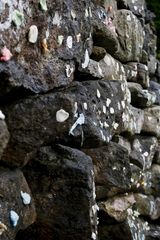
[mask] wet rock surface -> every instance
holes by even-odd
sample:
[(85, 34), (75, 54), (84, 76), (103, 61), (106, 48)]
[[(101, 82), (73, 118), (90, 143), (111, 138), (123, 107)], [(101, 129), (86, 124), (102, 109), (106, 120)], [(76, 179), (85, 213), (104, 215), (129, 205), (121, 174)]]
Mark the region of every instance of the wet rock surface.
[(160, 62), (156, 58), (156, 32), (153, 24), (154, 14), (148, 10), (145, 0), (109, 0), (59, 1), (43, 0), (35, 1), (7, 0), (0, 2), (0, 239), (5, 240), (92, 240), (144, 240), (159, 239), (160, 231), (160, 118)]

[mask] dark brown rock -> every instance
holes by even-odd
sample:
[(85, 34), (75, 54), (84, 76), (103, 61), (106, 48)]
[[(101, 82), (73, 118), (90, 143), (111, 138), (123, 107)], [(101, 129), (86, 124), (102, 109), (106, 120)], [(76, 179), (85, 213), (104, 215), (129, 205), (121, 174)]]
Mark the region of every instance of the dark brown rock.
[(32, 226), (25, 231), (20, 233), (21, 239), (32, 239), (32, 235), (37, 239), (41, 240), (45, 239), (64, 240), (69, 240), (73, 239), (82, 240), (90, 240), (93, 232), (96, 236), (96, 215), (97, 207), (95, 204), (95, 194), (93, 174), (93, 167), (91, 158), (78, 150), (59, 145), (53, 149), (50, 147), (44, 147), (39, 150), (35, 159), (26, 166), (24, 170), (27, 180), (31, 187), (34, 197), (37, 209), (37, 223)]
[(10, 141), (4, 154), (3, 159), (6, 163), (14, 165), (24, 165), (31, 157), (38, 147), (51, 143), (58, 142), (66, 143), (75, 146), (93, 147), (106, 144), (112, 137), (116, 133), (120, 132), (123, 126), (122, 117), (124, 109), (122, 108), (118, 108), (117, 102), (121, 103), (123, 99), (123, 92), (121, 89), (121, 84), (117, 81), (98, 81), (87, 81), (89, 82), (77, 83), (75, 82), (70, 88), (61, 90), (54, 93), (50, 93), (27, 98), (18, 102), (15, 102), (3, 109), (6, 115), (6, 120), (11, 136)]
[[(104, 194), (107, 196), (112, 196), (116, 194), (116, 193), (125, 192), (130, 188), (130, 179), (131, 175), (129, 161), (128, 152), (126, 149), (119, 145), (115, 143), (110, 142), (108, 145), (100, 148), (90, 149), (86, 149), (83, 151), (93, 159), (96, 186), (97, 186), (99, 190), (97, 192), (97, 198), (100, 198), (99, 194), (101, 186), (103, 187)], [(104, 188), (103, 186), (105, 186), (105, 190)]]
[[(73, 74), (75, 66), (75, 62), (82, 64), (84, 61), (85, 52), (87, 49), (90, 53), (92, 40), (90, 37), (91, 31), (91, 4), (90, 0), (78, 2), (68, 0), (66, 1), (51, 1), (47, 1), (47, 6), (43, 10), (38, 1), (35, 3), (31, 1), (24, 4), (22, 4), (17, 1), (6, 4), (1, 3), (1, 15), (2, 19), (1, 28), (0, 52), (5, 45), (12, 55), (11, 61), (0, 63), (0, 77), (3, 81), (0, 81), (0, 95), (2, 95), (13, 89), (21, 88), (35, 92), (33, 93), (45, 92), (56, 87), (67, 85), (73, 80)], [(31, 26), (36, 26), (38, 32), (37, 37), (33, 36), (36, 40), (33, 42), (29, 40), (29, 31)], [(71, 70), (71, 74), (66, 74), (67, 64)]]
[[(1, 224), (3, 223), (6, 227), (7, 228), (3, 231), (1, 236), (3, 240), (9, 240), (14, 239), (17, 233), (20, 229), (24, 229), (28, 227), (30, 225), (35, 222), (36, 216), (34, 201), (32, 197), (31, 192), (25, 179), (23, 173), (19, 170), (15, 170), (17, 169), (12, 170), (1, 167), (0, 170), (0, 206)], [(28, 204), (24, 204), (24, 200), (22, 197), (22, 193), (20, 192), (27, 193), (30, 198), (30, 202), (28, 198)], [(13, 211), (17, 214), (18, 219), (14, 221), (12, 220), (10, 216), (12, 210)], [(0, 233), (1, 231), (3, 229), (0, 229)], [(27, 202), (27, 198), (26, 196), (26, 200)]]

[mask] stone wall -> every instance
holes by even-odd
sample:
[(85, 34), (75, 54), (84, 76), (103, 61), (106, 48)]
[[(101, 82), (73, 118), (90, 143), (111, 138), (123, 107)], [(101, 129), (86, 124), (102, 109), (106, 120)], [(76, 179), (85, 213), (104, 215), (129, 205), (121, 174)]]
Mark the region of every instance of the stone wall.
[(153, 23), (153, 14), (147, 9), (145, 0), (53, 0), (26, 1), (20, 0), (6, 0), (0, 2), (0, 158), (0, 239), (5, 240), (42, 240), (46, 239), (61, 240), (147, 240), (160, 239), (160, 122), (160, 63), (156, 58), (156, 33)]

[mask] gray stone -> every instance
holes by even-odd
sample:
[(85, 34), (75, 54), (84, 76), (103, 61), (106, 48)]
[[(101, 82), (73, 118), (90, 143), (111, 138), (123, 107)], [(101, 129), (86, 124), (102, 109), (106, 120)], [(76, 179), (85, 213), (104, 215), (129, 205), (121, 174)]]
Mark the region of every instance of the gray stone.
[(137, 64), (137, 82), (142, 85), (143, 88), (148, 88), (149, 86), (149, 76), (148, 67), (146, 65), (142, 64), (138, 63), (140, 64)]
[[(118, 42), (116, 33), (109, 28), (105, 23), (107, 14), (106, 13), (105, 9), (100, 8), (98, 11), (93, 12), (92, 24), (93, 26), (93, 39), (94, 45), (101, 47), (103, 47), (111, 55), (115, 53), (119, 50), (119, 42)], [(103, 13), (105, 14), (101, 14), (101, 12)]]
[(156, 212), (155, 208), (156, 208), (155, 200), (153, 196), (149, 196), (142, 194), (134, 194), (134, 199), (135, 197), (136, 204), (135, 204), (137, 209), (140, 214), (140, 215), (144, 216), (148, 216), (153, 219), (154, 214), (155, 216), (155, 210)]
[(53, 148), (48, 146), (40, 148), (34, 160), (29, 163), (24, 169), (27, 180), (31, 187), (34, 197), (37, 210), (37, 222), (24, 231), (19, 234), (19, 239), (32, 239), (32, 238), (41, 240), (46, 239), (75, 239), (79, 240), (83, 239), (90, 240), (93, 232), (96, 236), (97, 219), (96, 214), (98, 208), (95, 202), (95, 191), (94, 182), (93, 167), (91, 158), (79, 150), (60, 145), (58, 145)]
[(145, 136), (135, 136), (132, 145), (132, 149), (137, 152), (137, 159), (139, 154), (139, 158), (138, 162), (141, 162), (141, 166), (143, 170), (147, 169), (151, 169), (150, 168), (152, 164), (152, 161), (156, 151), (158, 144), (157, 138), (153, 137)]
[(91, 59), (96, 60), (94, 61), (99, 61), (104, 58), (106, 54), (106, 50), (104, 48), (96, 46), (93, 46), (91, 57)]
[(149, 55), (148, 68), (149, 73), (151, 76), (155, 75), (155, 74), (157, 67), (157, 61), (156, 57), (151, 55), (150, 57)]
[(129, 62), (128, 64), (124, 64), (124, 68), (126, 73), (127, 79), (127, 81), (136, 82), (137, 80), (137, 62)]
[(158, 142), (157, 148), (153, 159), (153, 163), (155, 163), (160, 164), (160, 142)]
[(132, 163), (130, 163), (131, 171), (132, 175), (131, 176), (131, 190), (136, 193), (136, 192), (138, 193), (140, 192), (146, 194), (151, 194), (149, 195), (153, 194), (151, 192), (151, 184), (152, 186), (151, 177), (152, 177), (151, 170), (143, 170), (141, 169), (137, 166)]
[(104, 202), (100, 202), (99, 205), (100, 210), (102, 210), (106, 212), (106, 213), (117, 221), (120, 222), (122, 222), (126, 220), (128, 215), (127, 210), (127, 209), (132, 208), (135, 202), (135, 199), (133, 194), (129, 194), (125, 196), (117, 196), (108, 200)]
[(142, 0), (134, 2), (135, 1), (129, 0), (117, 0), (117, 4), (119, 9), (123, 8), (121, 9), (124, 9), (125, 8), (130, 10), (136, 15), (139, 17), (145, 17), (146, 4), (145, 0)]
[(157, 136), (159, 139), (160, 135), (160, 106), (153, 106), (155, 107), (145, 109), (144, 112), (144, 124), (142, 130), (147, 133), (150, 134)]
[(150, 225), (150, 228), (146, 235), (146, 240), (159, 240), (160, 238), (160, 226), (158, 225)]
[(152, 91), (147, 90), (143, 90), (140, 84), (136, 83), (128, 83), (128, 87), (131, 93), (131, 103), (133, 106), (143, 108), (151, 106), (156, 102), (156, 94)]
[[(92, 158), (94, 166), (95, 174), (95, 181), (97, 186), (106, 186), (105, 187), (105, 192), (106, 196), (112, 196), (116, 193), (126, 192), (128, 188), (129, 190), (130, 184), (130, 177), (131, 175), (129, 161), (128, 152), (126, 149), (115, 143), (110, 142), (108, 145), (100, 148), (90, 149), (84, 149), (83, 151)], [(99, 191), (100, 191), (100, 187), (99, 187)]]
[(148, 88), (156, 94), (156, 99), (155, 103), (156, 105), (160, 105), (160, 84), (153, 81), (150, 81), (150, 88)]
[(129, 154), (131, 153), (131, 145), (130, 141), (126, 138), (122, 136), (118, 136), (120, 135), (114, 137), (114, 141), (123, 147), (127, 149)]
[(141, 24), (137, 18), (131, 11), (122, 9), (124, 10), (118, 10), (117, 13), (117, 26), (118, 26), (116, 30), (118, 36), (118, 40), (120, 44), (120, 49), (115, 54), (115, 58), (116, 58), (122, 62), (127, 63), (125, 62), (135, 61), (135, 62), (142, 58), (142, 50), (144, 38), (143, 33), (142, 25)]
[(124, 127), (124, 131), (129, 133), (130, 135), (139, 134), (140, 134), (141, 131), (143, 126), (144, 120), (144, 111), (140, 109), (136, 108), (132, 107), (134, 106), (128, 105), (130, 106), (126, 106), (125, 111), (122, 117), (123, 117)]
[(156, 164), (153, 164), (152, 167), (151, 171), (152, 175), (152, 194), (157, 197), (160, 197), (160, 165)]
[[(2, 156), (3, 152), (7, 145), (9, 140), (9, 134), (6, 123), (5, 123), (4, 119), (0, 119), (0, 159)], [(1, 110), (0, 112), (0, 116), (2, 114)]]
[(151, 23), (146, 23), (148, 24), (144, 25), (144, 44), (143, 49), (147, 52), (149, 57), (151, 56), (149, 55), (156, 56), (157, 42), (157, 37), (154, 32), (150, 24)]

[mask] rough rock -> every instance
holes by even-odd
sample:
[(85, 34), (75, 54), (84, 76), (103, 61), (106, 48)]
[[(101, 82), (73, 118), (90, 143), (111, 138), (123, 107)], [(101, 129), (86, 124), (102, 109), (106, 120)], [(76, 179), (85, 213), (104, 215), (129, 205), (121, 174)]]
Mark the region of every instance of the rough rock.
[(145, 216), (149, 216), (152, 220), (155, 220), (159, 218), (160, 216), (160, 198), (153, 199), (155, 198), (153, 196), (149, 196), (142, 194), (134, 194), (134, 195), (136, 202), (136, 207), (138, 210), (140, 214), (141, 215)]
[(157, 148), (153, 159), (153, 163), (160, 164), (160, 142), (158, 142)]
[(146, 240), (159, 240), (160, 239), (159, 235), (160, 237), (160, 226), (158, 225), (150, 225), (150, 228), (146, 235)]
[(136, 193), (151, 194), (149, 195), (153, 194), (151, 192), (152, 181), (151, 180), (152, 177), (151, 170), (143, 170), (136, 165), (135, 165), (132, 163), (130, 163), (131, 171), (131, 190)]
[(154, 164), (153, 164), (151, 169), (152, 179), (152, 194), (157, 197), (160, 197), (160, 165)]
[(131, 104), (136, 107), (145, 108), (153, 105), (156, 101), (156, 95), (153, 91), (143, 90), (140, 84), (136, 83), (128, 83), (128, 87), (131, 93)]
[(131, 175), (129, 161), (128, 152), (126, 149), (115, 143), (110, 142), (108, 145), (100, 148), (90, 149), (84, 149), (83, 151), (92, 158), (94, 166), (95, 178), (96, 186), (99, 186), (99, 191), (97, 191), (97, 196), (99, 199), (100, 186), (105, 186), (105, 195), (108, 196), (112, 196), (116, 194), (117, 193), (126, 192), (128, 188), (129, 190), (130, 184), (130, 179)]
[[(137, 156), (138, 157), (134, 159), (135, 161), (133, 163), (139, 166), (141, 165), (141, 167), (144, 171), (146, 169), (150, 169), (150, 168), (152, 164), (152, 161), (156, 151), (158, 144), (157, 138), (153, 137), (145, 136), (135, 136), (132, 145), (132, 147), (134, 154), (136, 150)], [(136, 164), (136, 160), (137, 160), (137, 164)]]
[[(29, 93), (33, 92), (34, 93), (46, 92), (54, 88), (55, 87), (64, 86), (68, 84), (72, 81), (73, 77), (72, 73), (70, 77), (67, 77), (66, 72), (66, 66), (69, 65), (73, 70), (74, 72), (74, 65), (72, 61), (70, 61), (66, 62), (66, 64), (61, 60), (55, 58), (47, 62), (48, 65), (44, 66), (43, 67), (43, 74), (39, 69), (36, 71), (41, 73), (41, 75), (37, 77), (33, 75), (25, 73), (25, 70), (21, 67), (19, 63), (17, 63), (13, 60), (10, 61), (6, 63), (1, 63), (0, 66), (0, 78), (2, 79), (0, 82), (0, 96), (3, 96), (11, 92), (16, 91), (19, 89), (24, 92), (26, 91)], [(34, 64), (32, 65), (33, 69), (36, 69), (36, 65), (34, 68)], [(44, 78), (42, 78), (42, 73), (44, 76)], [(45, 60), (44, 63), (45, 65)]]
[(157, 42), (157, 37), (154, 32), (150, 24), (151, 23), (146, 23), (148, 24), (144, 25), (144, 31), (145, 35), (144, 40), (144, 44), (143, 49), (147, 52), (148, 56), (156, 56), (156, 52), (157, 46), (156, 48)]
[[(103, 10), (99, 9), (98, 12), (96, 10), (92, 19), (93, 31), (93, 41), (95, 46), (103, 47), (110, 55), (115, 54), (119, 49), (119, 44), (116, 33), (109, 28), (105, 23), (106, 17), (106, 13), (105, 9)], [(102, 11), (102, 15), (101, 13)]]
[[(19, 102), (15, 102), (4, 108), (4, 112), (6, 115), (6, 121), (11, 135), (9, 143), (3, 157), (4, 162), (14, 165), (24, 165), (31, 157), (32, 153), (34, 153), (37, 148), (43, 145), (56, 142), (65, 142), (73, 146), (96, 147), (110, 141), (110, 140), (114, 134), (120, 132), (123, 126), (122, 115), (124, 110), (121, 105), (125, 103), (121, 84), (117, 81), (99, 81), (87, 81), (89, 82), (77, 83), (75, 82), (70, 88), (61, 90), (54, 93), (50, 93), (31, 97), (24, 99)], [(56, 113), (62, 109), (69, 114), (69, 118), (63, 122), (57, 122), (56, 117)], [(115, 95), (117, 100), (116, 102), (114, 101)]]
[(130, 194), (126, 196), (117, 196), (113, 198), (111, 198), (105, 202), (103, 202), (99, 203), (99, 208), (104, 211), (110, 216), (114, 218), (115, 218), (116, 221), (121, 222), (125, 221), (128, 215), (127, 210), (128, 208), (132, 208), (133, 204), (135, 203), (135, 199), (133, 194)]
[(131, 145), (130, 141), (126, 138), (122, 136), (118, 136), (120, 135), (116, 136), (113, 138), (114, 141), (123, 147), (127, 149), (129, 154), (130, 154), (131, 150)]
[(105, 80), (115, 80), (126, 81), (126, 74), (123, 65), (118, 61), (114, 59), (111, 55), (107, 54), (106, 53), (103, 59), (102, 59), (98, 62), (91, 59), (90, 60), (88, 66), (83, 72), (88, 74), (89, 76), (100, 79), (102, 78)]
[(143, 88), (148, 88), (149, 86), (149, 79), (150, 81), (149, 76), (148, 67), (146, 65), (142, 64), (138, 63), (140, 64), (137, 64), (137, 82), (142, 85)]
[[(2, 155), (4, 150), (6, 147), (9, 140), (9, 134), (6, 123), (5, 123), (4, 119), (1, 119), (0, 117), (0, 159)], [(2, 114), (1, 110), (0, 113), (1, 114)]]
[(136, 82), (137, 80), (137, 62), (130, 62), (126, 64), (124, 64), (124, 67), (127, 78), (127, 81)]
[[(28, 227), (30, 225), (35, 222), (36, 217), (36, 213), (35, 209), (34, 200), (32, 197), (31, 192), (25, 179), (23, 174), (20, 170), (16, 169), (11, 170), (6, 168), (0, 167), (0, 190), (1, 188), (0, 197), (0, 201), (1, 209), (0, 207), (1, 223), (0, 229), (2, 239), (7, 240), (14, 239), (17, 233), (20, 229), (24, 229)], [(26, 205), (23, 202), (21, 191), (30, 195), (31, 196), (31, 200), (30, 204)], [(18, 221), (14, 223), (12, 219), (10, 217), (10, 212), (13, 211), (18, 215)], [(2, 229), (2, 224), (4, 224), (3, 228), (4, 230), (3, 232)]]
[(156, 99), (155, 103), (156, 105), (160, 105), (160, 84), (153, 81), (150, 81), (150, 88), (148, 88), (156, 94)]
[(154, 76), (157, 68), (157, 61), (156, 57), (151, 55), (150, 57), (149, 55), (148, 68), (148, 69), (150, 76)]
[(145, 0), (135, 1), (137, 2), (130, 0), (117, 0), (117, 4), (119, 9), (122, 9), (120, 8), (124, 9), (124, 8), (128, 9), (133, 12), (136, 16), (141, 17), (145, 17), (145, 15), (146, 5)]
[[(9, 90), (21, 87), (34, 92), (34, 93), (45, 92), (59, 86), (63, 86), (69, 84), (73, 79), (73, 74), (66, 76), (66, 65), (70, 65), (74, 72), (74, 62), (71, 60), (75, 59), (79, 64), (83, 64), (86, 49), (90, 52), (92, 39), (88, 40), (91, 32), (91, 16), (90, 1), (86, 0), (81, 2), (69, 1), (54, 1), (54, 5), (52, 1), (47, 1), (47, 9), (45, 12), (39, 5), (39, 3), (27, 2), (24, 4), (18, 1), (13, 1), (7, 0), (1, 7), (1, 16), (3, 20), (0, 26), (1, 28), (1, 35), (0, 49), (5, 45), (11, 52), (13, 56), (11, 62), (5, 62), (0, 64), (0, 75), (3, 80), (3, 88), (5, 93)], [(28, 40), (28, 33), (30, 28), (34, 24), (38, 30), (38, 38), (36, 43), (30, 43)]]
[[(31, 187), (34, 197), (37, 210), (37, 223), (20, 234), (21, 238), (19, 239), (32, 239), (32, 233), (35, 238), (40, 240), (45, 239), (53, 239), (57, 240), (62, 239), (69, 239), (67, 240), (75, 239), (79, 240), (83, 239), (90, 240), (92, 233), (96, 233), (96, 225), (97, 217), (96, 219), (97, 206), (95, 203), (95, 192), (93, 170), (92, 159), (81, 151), (60, 145), (58, 145), (53, 148), (48, 146), (41, 148), (37, 154), (36, 158), (25, 167), (24, 172), (27, 180)], [(41, 223), (44, 228), (44, 229), (41, 229)], [(45, 232), (45, 227), (47, 232)]]
[(145, 109), (144, 112), (144, 122), (142, 130), (147, 133), (150, 134), (157, 136), (159, 139), (160, 135), (160, 106), (153, 106), (155, 107)]
[(112, 240), (116, 239), (117, 240), (127, 240), (144, 239), (145, 237), (145, 236), (149, 230), (149, 226), (148, 222), (141, 221), (141, 220), (134, 216), (129, 216), (127, 220), (126, 221), (122, 223), (116, 224), (115, 223), (110, 225), (103, 225), (99, 227), (100, 237), (101, 235), (101, 240), (111, 239)]
[(120, 44), (120, 50), (116, 52), (115, 57), (116, 58), (122, 62), (127, 63), (125, 62), (135, 61), (139, 61), (139, 60), (142, 56), (142, 50), (144, 38), (143, 33), (143, 29), (141, 24), (137, 18), (131, 11), (122, 9), (124, 10), (118, 10), (117, 13), (117, 26), (118, 26), (116, 30), (118, 37), (117, 37)]
[(134, 107), (130, 105), (128, 105), (127, 107), (126, 105), (125, 111), (122, 117), (123, 117), (124, 127), (124, 131), (129, 133), (130, 135), (139, 134), (140, 134), (141, 131), (144, 123), (144, 111), (140, 109)]

